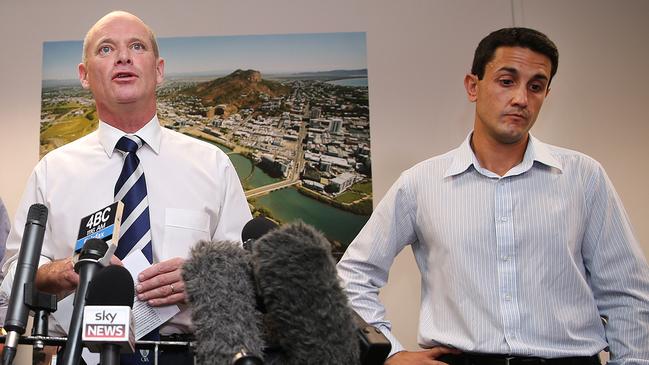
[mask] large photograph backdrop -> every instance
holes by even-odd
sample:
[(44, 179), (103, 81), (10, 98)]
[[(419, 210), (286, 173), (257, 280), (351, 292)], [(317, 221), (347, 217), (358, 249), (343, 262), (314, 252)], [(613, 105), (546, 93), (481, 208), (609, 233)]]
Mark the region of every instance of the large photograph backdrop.
[[(300, 219), (322, 231), (332, 243), (336, 257), (343, 252), (368, 219), (372, 209), (372, 195), (366, 33), (344, 33), (158, 38), (161, 56), (165, 59), (165, 81), (158, 89), (158, 116), (163, 126), (214, 144), (228, 154), (237, 171), (254, 215), (263, 214), (282, 224)], [(80, 86), (76, 72), (82, 51), (82, 41), (44, 42), (40, 146), (41, 157), (50, 151), (95, 130), (98, 122), (91, 94)]]

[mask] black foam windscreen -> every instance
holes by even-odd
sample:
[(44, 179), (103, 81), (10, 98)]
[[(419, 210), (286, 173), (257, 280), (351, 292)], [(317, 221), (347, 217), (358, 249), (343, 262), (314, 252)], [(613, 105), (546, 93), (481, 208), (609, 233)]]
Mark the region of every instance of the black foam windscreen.
[(96, 261), (100, 259), (105, 255), (108, 250), (108, 245), (104, 240), (93, 238), (86, 241), (83, 246), (80, 252), (79, 251), (78, 261), (75, 265), (75, 271), (79, 272), (78, 271), (80, 266), (84, 260), (91, 260)]
[(115, 265), (110, 265), (100, 270), (93, 278), (89, 285), (87, 297), (86, 301), (86, 305), (101, 305), (128, 306), (132, 308), (134, 300), (135, 291), (134, 286), (134, 282), (131, 275), (127, 269), (121, 266)]
[(48, 214), (48, 209), (45, 205), (39, 204), (34, 204), (29, 208), (26, 222), (28, 223), (32, 222), (45, 226), (47, 220)]

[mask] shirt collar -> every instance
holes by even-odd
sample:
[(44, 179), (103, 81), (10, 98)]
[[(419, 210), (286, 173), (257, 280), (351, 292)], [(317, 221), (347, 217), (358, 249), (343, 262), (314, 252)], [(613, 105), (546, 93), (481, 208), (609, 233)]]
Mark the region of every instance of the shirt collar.
[[(556, 168), (562, 172), (562, 165), (551, 153), (547, 145), (540, 141), (530, 134), (528, 144), (522, 162), (510, 170), (505, 176), (519, 175), (527, 171), (532, 168), (534, 162), (537, 161), (545, 165)], [(473, 131), (471, 131), (461, 145), (453, 151), (453, 159), (451, 164), (444, 174), (445, 179), (447, 177), (458, 175), (466, 171), (471, 166), (484, 175), (489, 176), (496, 175), (481, 167), (471, 147), (470, 142)]]
[(530, 134), (529, 139), (528, 145), (525, 153), (523, 162), (520, 165), (526, 166), (524, 162), (529, 161), (529, 167), (525, 167), (525, 171), (531, 168), (531, 164), (535, 161), (537, 161), (547, 166), (555, 168), (562, 172), (563, 168), (561, 162), (556, 159), (551, 153), (548, 145), (542, 142)]
[[(145, 125), (139, 130), (132, 134), (136, 135), (142, 139), (148, 147), (149, 146), (155, 154), (159, 153), (161, 138), (161, 127), (156, 114), (154, 117)], [(119, 139), (127, 133), (100, 120), (99, 122), (98, 133), (99, 140), (109, 158), (112, 154), (116, 144)]]
[(473, 132), (471, 131), (460, 146), (453, 151), (453, 159), (451, 164), (444, 174), (444, 178), (460, 174), (467, 170), (470, 166), (476, 164), (476, 166), (480, 166), (479, 165), (472, 150), (470, 144), (471, 137)]

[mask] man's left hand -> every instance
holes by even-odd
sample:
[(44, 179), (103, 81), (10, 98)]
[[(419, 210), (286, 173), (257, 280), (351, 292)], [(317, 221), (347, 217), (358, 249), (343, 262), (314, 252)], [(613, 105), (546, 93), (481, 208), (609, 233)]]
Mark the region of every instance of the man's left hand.
[(139, 283), (136, 287), (137, 298), (142, 301), (146, 301), (151, 306), (156, 307), (182, 303), (186, 303), (185, 285), (181, 275), (183, 265), (185, 260), (179, 257), (176, 257), (153, 265), (140, 273), (138, 277)]

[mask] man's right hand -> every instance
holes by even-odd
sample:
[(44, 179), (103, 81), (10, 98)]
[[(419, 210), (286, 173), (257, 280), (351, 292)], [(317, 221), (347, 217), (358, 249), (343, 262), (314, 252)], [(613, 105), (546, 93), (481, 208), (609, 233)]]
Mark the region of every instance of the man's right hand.
[(76, 289), (79, 282), (79, 275), (74, 271), (74, 267), (72, 257), (62, 259), (53, 261), (49, 263), (42, 265), (37, 271), (35, 279), (36, 288), (41, 291), (53, 294), (55, 294), (59, 300), (66, 296)]
[(386, 360), (385, 365), (447, 365), (445, 363), (434, 359), (446, 354), (460, 354), (460, 350), (453, 349), (446, 347), (439, 346), (426, 350), (413, 352), (405, 351), (397, 352)]
[[(73, 258), (69, 257), (62, 259), (53, 261), (43, 265), (38, 269), (34, 281), (38, 290), (56, 295), (58, 300), (63, 298), (73, 292), (77, 287), (79, 283), (79, 276), (74, 270)], [(123, 265), (121, 261), (116, 256), (111, 256), (111, 265)]]

